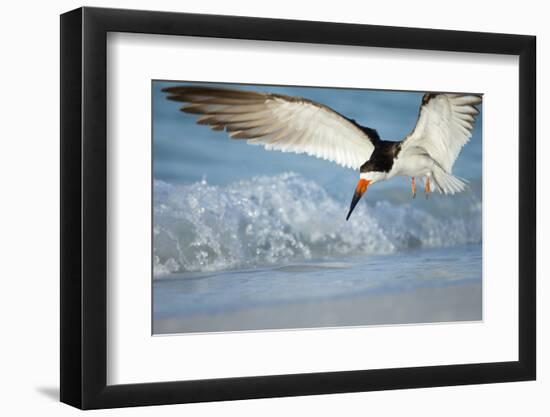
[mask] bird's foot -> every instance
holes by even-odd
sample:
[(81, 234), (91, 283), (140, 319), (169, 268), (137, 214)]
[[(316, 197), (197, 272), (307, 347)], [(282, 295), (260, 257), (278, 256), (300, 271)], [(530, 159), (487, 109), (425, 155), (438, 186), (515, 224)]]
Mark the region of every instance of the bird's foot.
[(415, 177), (412, 177), (411, 187), (412, 191), (412, 198), (414, 199), (416, 196), (416, 184)]
[(431, 191), (430, 182), (430, 178), (428, 177), (426, 177), (425, 185), (424, 189), (425, 193), (425, 198), (428, 199)]

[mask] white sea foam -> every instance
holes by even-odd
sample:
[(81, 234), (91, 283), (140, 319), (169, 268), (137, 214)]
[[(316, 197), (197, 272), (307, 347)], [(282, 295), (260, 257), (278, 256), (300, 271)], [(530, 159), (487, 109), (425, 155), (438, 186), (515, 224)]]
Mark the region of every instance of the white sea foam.
[(154, 273), (156, 277), (176, 272), (209, 271), (275, 265), (312, 259), (336, 259), (355, 255), (388, 254), (420, 247), (442, 247), (481, 242), (481, 201), (473, 196), (432, 200), (428, 204), (420, 205), (392, 203), (386, 200), (361, 202), (348, 222), (344, 221), (348, 206), (330, 196), (321, 186), (296, 174), (287, 173), (270, 177), (257, 177), (222, 187), (210, 185), (204, 180), (190, 185), (176, 186), (160, 181), (154, 181)]

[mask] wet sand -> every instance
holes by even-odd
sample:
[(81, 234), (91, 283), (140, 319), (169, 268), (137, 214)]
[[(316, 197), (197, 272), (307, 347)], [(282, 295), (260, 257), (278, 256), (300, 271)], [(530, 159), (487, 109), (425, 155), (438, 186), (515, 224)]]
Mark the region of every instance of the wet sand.
[(473, 283), (469, 281), (445, 286), (415, 288), (407, 291), (396, 291), (335, 298), (238, 308), (217, 312), (202, 313), (180, 316), (155, 317), (153, 327), (153, 333), (161, 334), (234, 331), (331, 327), (425, 323), (460, 321), (482, 321), (482, 290), (481, 281)]

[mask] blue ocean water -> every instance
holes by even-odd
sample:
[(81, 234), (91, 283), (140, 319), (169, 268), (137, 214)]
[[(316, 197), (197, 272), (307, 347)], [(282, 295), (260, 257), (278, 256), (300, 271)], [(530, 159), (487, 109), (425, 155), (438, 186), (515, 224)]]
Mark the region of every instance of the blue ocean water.
[[(347, 223), (345, 217), (358, 177), (358, 173), (310, 156), (267, 151), (244, 141), (230, 140), (225, 132), (215, 132), (204, 126), (195, 125), (195, 117), (178, 111), (180, 104), (168, 101), (160, 89), (180, 83), (154, 81), (153, 85), (154, 215), (154, 318), (171, 325), (157, 325), (157, 332), (212, 331), (410, 322), (411, 311), (404, 312), (401, 318), (388, 314), (375, 320), (354, 317), (366, 312), (360, 309), (352, 318), (343, 313), (326, 321), (318, 309), (329, 301), (337, 303), (360, 295), (395, 294), (423, 299), (418, 288), (438, 288), (440, 300), (459, 295), (468, 299), (452, 303), (454, 310), (443, 315), (450, 320), (481, 319), (482, 170), (481, 113), (478, 118), (472, 139), (463, 150), (454, 167), (455, 174), (469, 181), (468, 191), (455, 196), (443, 196), (433, 193), (428, 200), (420, 193), (412, 200), (409, 179), (397, 178), (371, 186)], [(367, 90), (234, 85), (222, 86), (302, 96), (323, 103), (369, 127), (376, 128), (383, 139), (401, 140), (415, 125), (422, 93)], [(266, 314), (235, 315), (240, 312), (285, 306), (308, 305), (309, 314), (300, 312), (305, 321), (276, 323)], [(234, 312), (234, 319), (206, 323), (203, 317), (221, 312)], [(435, 305), (432, 312), (416, 319), (423, 322), (442, 320)], [(471, 299), (479, 300), (479, 309), (471, 306)], [(327, 262), (331, 265), (348, 265), (343, 268), (326, 267)], [(419, 265), (418, 259), (433, 259)], [(204, 320), (190, 320), (199, 314)], [(405, 273), (408, 279), (395, 279)], [(334, 311), (344, 311), (334, 304)]]
[(313, 260), (293, 263), (289, 265), (209, 272), (183, 273), (170, 274), (170, 279), (158, 279), (153, 282), (154, 308), (153, 330), (155, 334), (280, 329), (425, 323), (480, 320), (482, 316), (482, 293), (480, 277), (481, 245), (465, 245), (448, 248), (412, 250), (391, 255), (356, 256), (334, 260)]

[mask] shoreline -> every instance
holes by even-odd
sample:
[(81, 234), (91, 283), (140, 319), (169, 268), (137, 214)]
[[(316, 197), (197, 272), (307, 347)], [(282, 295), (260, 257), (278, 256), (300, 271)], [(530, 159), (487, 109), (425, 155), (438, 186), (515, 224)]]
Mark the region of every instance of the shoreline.
[(204, 333), (219, 332), (274, 330), (306, 329), (313, 328), (382, 325), (419, 324), (449, 322), (478, 321), (482, 320), (482, 286), (481, 282), (431, 287), (421, 287), (406, 291), (375, 293), (355, 296), (313, 300), (302, 302), (287, 302), (216, 312), (192, 314), (159, 318), (153, 316), (153, 334)]

